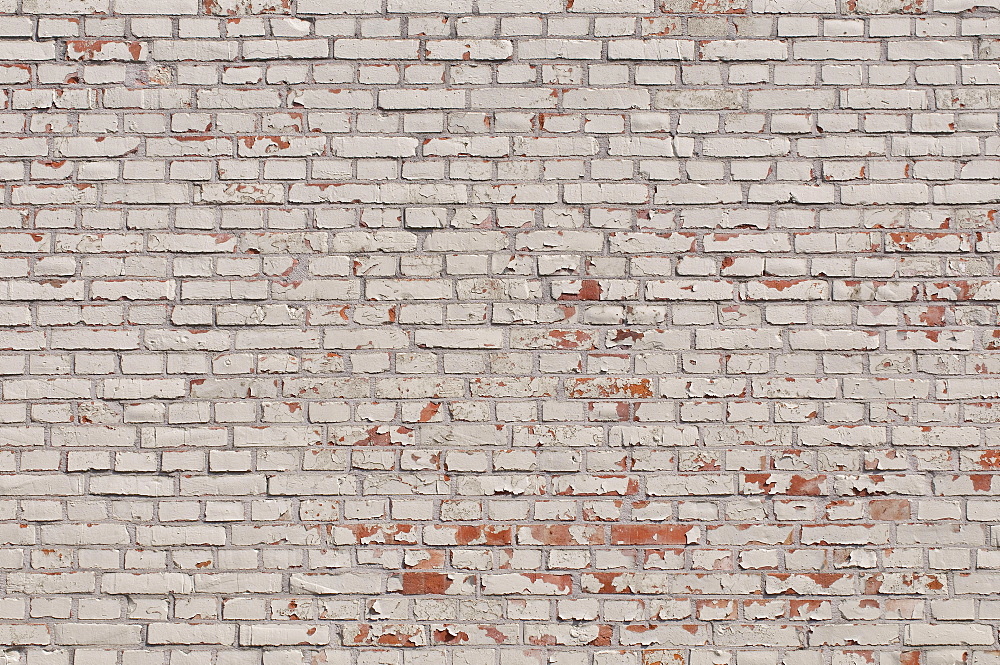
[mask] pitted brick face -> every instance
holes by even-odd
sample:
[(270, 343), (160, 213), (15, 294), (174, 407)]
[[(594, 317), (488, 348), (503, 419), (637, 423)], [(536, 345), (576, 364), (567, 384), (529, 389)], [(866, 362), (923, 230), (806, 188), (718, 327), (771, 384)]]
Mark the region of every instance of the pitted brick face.
[(1000, 2), (996, 0), (0, 0), (0, 542), (0, 663), (7, 665), (1000, 665), (1000, 226)]

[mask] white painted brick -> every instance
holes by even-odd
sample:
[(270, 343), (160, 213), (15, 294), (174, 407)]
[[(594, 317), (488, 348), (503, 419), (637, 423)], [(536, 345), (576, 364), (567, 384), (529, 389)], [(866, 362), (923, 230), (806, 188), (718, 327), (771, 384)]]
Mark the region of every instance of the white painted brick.
[(217, 0), (0, 0), (0, 185), (9, 204), (0, 216), (0, 568), (4, 568), (0, 660), (26, 665), (168, 662), (172, 665), (650, 665), (993, 664), (997, 616), (997, 471), (996, 248), (999, 24), (986, 4), (952, 0)]

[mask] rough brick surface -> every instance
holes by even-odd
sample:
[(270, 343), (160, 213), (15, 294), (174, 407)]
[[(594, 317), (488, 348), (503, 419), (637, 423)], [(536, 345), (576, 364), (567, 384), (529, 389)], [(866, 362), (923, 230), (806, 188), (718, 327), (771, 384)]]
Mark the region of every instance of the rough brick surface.
[(1000, 3), (996, 0), (0, 0), (0, 650), (5, 665), (1000, 665), (1000, 225)]

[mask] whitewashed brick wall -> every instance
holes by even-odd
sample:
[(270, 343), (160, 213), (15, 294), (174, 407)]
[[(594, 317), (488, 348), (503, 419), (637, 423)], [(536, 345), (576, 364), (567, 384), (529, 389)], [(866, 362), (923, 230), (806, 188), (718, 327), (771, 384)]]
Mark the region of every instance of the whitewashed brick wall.
[(0, 661), (6, 665), (1000, 665), (1000, 261), (1000, 0), (0, 0)]

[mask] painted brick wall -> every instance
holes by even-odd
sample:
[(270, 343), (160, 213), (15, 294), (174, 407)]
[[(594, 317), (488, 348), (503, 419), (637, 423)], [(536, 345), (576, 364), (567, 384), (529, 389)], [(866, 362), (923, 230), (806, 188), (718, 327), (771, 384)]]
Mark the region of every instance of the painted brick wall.
[(11, 665), (1000, 665), (1000, 607), (1000, 350), (997, 205), (1000, 201), (1000, 0), (0, 0), (0, 376), (0, 662)]

